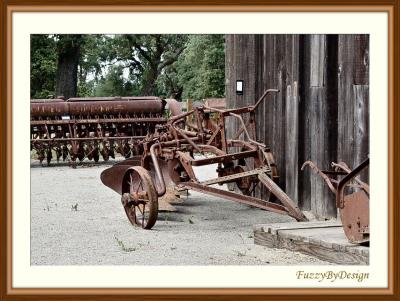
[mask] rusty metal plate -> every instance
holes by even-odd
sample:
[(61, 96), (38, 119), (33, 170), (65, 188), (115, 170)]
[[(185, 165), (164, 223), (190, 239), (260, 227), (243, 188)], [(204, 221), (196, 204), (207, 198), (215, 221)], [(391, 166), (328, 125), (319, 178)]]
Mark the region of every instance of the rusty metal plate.
[(340, 209), (340, 213), (341, 219), (343, 226), (344, 231), (349, 241), (353, 243), (361, 243), (369, 241), (369, 199), (366, 193), (363, 190), (344, 196), (344, 207)]

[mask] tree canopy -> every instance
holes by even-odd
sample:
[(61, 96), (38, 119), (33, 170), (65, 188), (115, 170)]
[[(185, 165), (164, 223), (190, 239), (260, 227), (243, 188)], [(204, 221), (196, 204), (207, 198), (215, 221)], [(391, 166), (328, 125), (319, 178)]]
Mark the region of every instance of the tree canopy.
[(209, 35), (148, 34), (144, 35), (31, 35), (31, 98), (46, 98), (50, 95), (78, 96), (82, 97), (89, 96), (153, 95), (162, 97), (187, 98), (200, 99), (210, 97), (224, 97), (224, 70), (225, 66), (224, 39), (223, 35)]

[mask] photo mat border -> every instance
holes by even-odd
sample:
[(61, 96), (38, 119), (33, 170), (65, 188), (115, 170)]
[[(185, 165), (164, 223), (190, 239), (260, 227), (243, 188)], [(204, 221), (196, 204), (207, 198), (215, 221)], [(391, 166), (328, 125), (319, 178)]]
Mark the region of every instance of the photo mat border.
[[(399, 197), (399, 188), (394, 186), (394, 181), (399, 182), (399, 118), (395, 119), (394, 116), (400, 116), (398, 86), (394, 86), (393, 82), (399, 82), (399, 59), (394, 57), (394, 53), (399, 53), (399, 1), (374, 1), (346, 1), (347, 5), (339, 5), (345, 2), (337, 1), (329, 1), (328, 5), (314, 5), (320, 1), (305, 2), (293, 1), (285, 1), (279, 2), (269, 1), (255, 2), (262, 5), (249, 5), (249, 2), (239, 1), (232, 2), (233, 5), (224, 5), (222, 1), (195, 1), (196, 5), (185, 5), (185, 1), (176, 1), (167, 3), (160, 1), (135, 1), (101, 2), (92, 1), (78, 2), (84, 5), (69, 6), (74, 2), (68, 1), (59, 2), (59, 6), (50, 6), (51, 1), (14, 1), (2, 2), (1, 11), (2, 20), (1, 55), (2, 65), (1, 94), (1, 130), (0, 134), (1, 148), (1, 166), (6, 166), (0, 170), (1, 182), (1, 297), (7, 300), (13, 300), (22, 295), (28, 299), (36, 299), (35, 296), (42, 295), (41, 299), (48, 300), (56, 296), (64, 296), (65, 299), (69, 299), (68, 295), (75, 295), (74, 299), (81, 295), (81, 299), (94, 298), (101, 300), (110, 300), (113, 294), (115, 299), (128, 299), (130, 295), (147, 295), (146, 299), (160, 299), (160, 295), (175, 296), (176, 300), (189, 295), (198, 295), (197, 299), (204, 299), (208, 295), (223, 295), (227, 296), (242, 295), (284, 295), (288, 299), (293, 300), (318, 299), (318, 295), (345, 295), (352, 299), (357, 299), (356, 295), (369, 295), (368, 299), (374, 299), (380, 295), (388, 295), (386, 299), (399, 299), (399, 247), (394, 245), (394, 239), (399, 237), (399, 216), (395, 216), (394, 212), (399, 213), (399, 204), (394, 202), (394, 196)], [(389, 55), (388, 132), (389, 136), (388, 155), (389, 164), (388, 169), (388, 189), (389, 205), (388, 209), (389, 235), (389, 262), (388, 273), (389, 288), (385, 289), (283, 289), (262, 288), (258, 289), (216, 289), (212, 288), (200, 289), (98, 289), (83, 288), (77, 289), (57, 289), (41, 288), (33, 289), (12, 287), (12, 273), (11, 256), (12, 252), (11, 231), (12, 201), (11, 189), (12, 165), (12, 146), (11, 142), (12, 126), (12, 106), (11, 83), (12, 74), (11, 55), (12, 12), (31, 12), (38, 11), (55, 12), (103, 12), (117, 12), (121, 11), (146, 12), (248, 12), (256, 11), (283, 12), (387, 12), (389, 17), (388, 31)], [(155, 4), (150, 6), (146, 4)]]

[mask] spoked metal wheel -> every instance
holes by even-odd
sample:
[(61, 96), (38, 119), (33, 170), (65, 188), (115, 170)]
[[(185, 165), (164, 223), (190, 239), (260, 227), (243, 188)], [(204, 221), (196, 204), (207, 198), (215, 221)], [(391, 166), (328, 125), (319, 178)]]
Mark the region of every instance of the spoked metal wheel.
[(130, 222), (134, 225), (140, 226), (144, 229), (151, 229), (156, 222), (158, 214), (158, 200), (157, 193), (154, 187), (149, 171), (144, 168), (139, 166), (135, 166), (127, 170), (124, 177), (123, 183), (123, 188), (121, 200), (128, 218)]
[[(273, 155), (268, 149), (263, 150), (262, 156), (262, 160), (254, 160), (254, 158), (250, 158), (240, 159), (235, 167), (236, 173), (244, 172), (252, 170), (256, 168), (268, 167), (268, 171), (266, 172), (267, 176), (277, 183), (279, 179), (275, 162)], [(256, 189), (260, 189), (264, 190), (263, 197), (262, 199), (266, 201), (273, 201), (275, 198), (268, 189), (265, 189), (258, 179), (255, 177), (252, 178), (249, 177), (245, 178), (237, 179), (236, 184), (243, 194), (248, 195), (253, 195), (253, 193)]]

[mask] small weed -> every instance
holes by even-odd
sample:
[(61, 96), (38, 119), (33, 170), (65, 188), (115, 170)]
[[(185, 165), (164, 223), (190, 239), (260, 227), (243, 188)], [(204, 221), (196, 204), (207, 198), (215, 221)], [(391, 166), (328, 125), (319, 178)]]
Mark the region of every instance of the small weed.
[(115, 235), (114, 237), (121, 249), (125, 252), (129, 252), (136, 251), (136, 248), (130, 247), (126, 247), (122, 240), (118, 239)]
[(238, 234), (242, 240), (243, 244), (245, 244), (245, 240), (242, 234), (240, 233)]
[(76, 205), (72, 205), (71, 210), (72, 211), (78, 211), (77, 207), (78, 209), (78, 203), (74, 204)]
[(237, 256), (241, 257), (246, 256), (246, 252), (239, 251), (235, 250), (235, 251), (237, 255)]
[(190, 224), (194, 224), (194, 222), (192, 218), (194, 217), (192, 215), (192, 217), (188, 219), (188, 220)]

